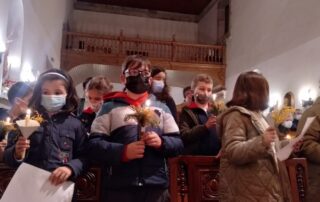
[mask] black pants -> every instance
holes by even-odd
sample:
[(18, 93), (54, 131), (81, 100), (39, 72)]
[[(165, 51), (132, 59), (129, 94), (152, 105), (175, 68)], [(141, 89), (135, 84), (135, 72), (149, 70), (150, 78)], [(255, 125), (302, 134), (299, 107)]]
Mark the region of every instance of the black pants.
[(170, 200), (168, 189), (163, 189), (151, 187), (131, 187), (133, 188), (128, 188), (116, 190), (104, 190), (106, 191), (103, 202), (169, 202)]

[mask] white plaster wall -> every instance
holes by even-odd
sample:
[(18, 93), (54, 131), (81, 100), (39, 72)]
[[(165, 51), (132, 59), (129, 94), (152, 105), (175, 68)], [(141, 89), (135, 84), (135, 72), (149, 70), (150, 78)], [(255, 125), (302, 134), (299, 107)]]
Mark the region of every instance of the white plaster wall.
[(71, 26), (72, 30), (79, 32), (93, 33), (111, 35), (119, 35), (120, 30), (123, 30), (125, 36), (135, 37), (139, 34), (140, 38), (157, 39), (168, 40), (172, 40), (172, 35), (175, 34), (176, 40), (183, 42), (197, 42), (198, 28), (198, 23), (176, 21), (159, 19), (142, 17), (131, 16), (107, 13), (101, 13), (89, 11), (78, 10), (74, 10), (72, 17)]
[(66, 22), (69, 13), (70, 13), (72, 6), (72, 0), (40, 0), (24, 0), (24, 18), (25, 22), (24, 29), (23, 45), (22, 62), (22, 67), (27, 63), (29, 63), (33, 69), (34, 74), (35, 73), (43, 71), (46, 67), (48, 57), (52, 66), (56, 68), (60, 68), (60, 57), (63, 23)]
[(319, 56), (320, 48), (320, 14), (319, 9), (320, 5), (320, 1), (316, 0), (300, 1), (302, 0), (270, 0), (266, 1), (262, 0), (244, 0), (240, 1), (234, 0), (231, 3), (231, 35), (227, 42), (227, 74), (226, 85), (228, 90), (227, 97), (231, 97), (235, 81), (240, 72), (256, 68), (260, 69), (269, 81), (271, 94), (278, 93), (282, 96), (288, 91), (292, 91), (296, 96), (296, 100), (299, 104), (299, 95), (302, 89), (309, 88), (319, 95), (318, 91), (320, 76), (319, 68), (320, 64)]
[(198, 39), (200, 43), (211, 44), (215, 44), (217, 40), (217, 36), (218, 32), (217, 27), (218, 29), (218, 4), (216, 3), (201, 19), (198, 23)]
[[(8, 11), (9, 3), (11, 3), (7, 0), (0, 0), (0, 46), (2, 46), (1, 48), (5, 47), (6, 41), (7, 23), (8, 15)], [(0, 84), (2, 84), (2, 76), (3, 62), (4, 61), (0, 62)], [(0, 93), (2, 90), (2, 85), (0, 85)], [(2, 57), (4, 56), (0, 55), (1, 58), (0, 59), (1, 60), (4, 58)], [(0, 94), (1, 96), (1, 92)]]
[(0, 43), (5, 43), (6, 33), (7, 24), (8, 16), (10, 1), (6, 0), (0, 0), (0, 31)]

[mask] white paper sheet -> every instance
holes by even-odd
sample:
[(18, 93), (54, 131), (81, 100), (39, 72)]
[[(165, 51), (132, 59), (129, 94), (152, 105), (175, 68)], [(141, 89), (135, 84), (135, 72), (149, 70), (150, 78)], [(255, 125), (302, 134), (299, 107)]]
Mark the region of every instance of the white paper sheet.
[(69, 181), (57, 186), (51, 184), (51, 183), (48, 179), (51, 174), (50, 172), (44, 170), (25, 163), (22, 163), (14, 175), (4, 193), (0, 201), (3, 202), (16, 202), (20, 201), (27, 202), (71, 202), (74, 190), (74, 183)]
[(277, 151), (276, 155), (279, 160), (279, 161), (283, 161), (287, 159), (289, 157), (293, 150), (294, 145), (302, 139), (313, 121), (316, 118), (314, 117), (308, 117), (306, 121), (301, 133), (295, 138), (288, 141), (290, 142), (284, 147)]

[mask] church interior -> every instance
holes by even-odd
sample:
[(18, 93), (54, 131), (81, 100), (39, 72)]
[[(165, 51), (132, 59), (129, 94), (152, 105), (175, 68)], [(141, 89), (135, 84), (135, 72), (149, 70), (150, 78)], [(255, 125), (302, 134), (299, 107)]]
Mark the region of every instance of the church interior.
[[(320, 93), (319, 55), (320, 49), (320, 14), (319, 10), (320, 0), (286, 0), (282, 1), (274, 0), (192, 0), (188, 1), (180, 0), (132, 0), (0, 0), (0, 93), (0, 108), (9, 109), (8, 92), (11, 86), (17, 82), (21, 81), (34, 85), (42, 73), (53, 68), (62, 70), (71, 76), (79, 98), (85, 98), (83, 83), (88, 77), (105, 76), (112, 82), (114, 92), (125, 89), (120, 77), (124, 59), (131, 55), (138, 55), (149, 58), (152, 66), (158, 66), (166, 69), (166, 79), (173, 100), (178, 105), (184, 102), (183, 89), (190, 85), (196, 74), (208, 74), (212, 79), (213, 89), (223, 89), (223, 94), (213, 93), (212, 100), (221, 95), (226, 104), (233, 96), (233, 90), (238, 77), (243, 72), (252, 71), (261, 73), (269, 83), (269, 95), (268, 106), (263, 113), (266, 117), (276, 107), (278, 115), (290, 108), (294, 117), (295, 110), (304, 111), (315, 103)], [(221, 201), (218, 191), (219, 183), (219, 156), (202, 156), (182, 155), (168, 160), (170, 201), (174, 202)], [(291, 184), (292, 201), (306, 201), (308, 182), (308, 166), (306, 158), (291, 158), (284, 161)], [(102, 172), (100, 167), (94, 166), (76, 180), (76, 201), (101, 201)], [(0, 200), (15, 171), (0, 161)], [(290, 139), (298, 135), (294, 131), (284, 138)]]

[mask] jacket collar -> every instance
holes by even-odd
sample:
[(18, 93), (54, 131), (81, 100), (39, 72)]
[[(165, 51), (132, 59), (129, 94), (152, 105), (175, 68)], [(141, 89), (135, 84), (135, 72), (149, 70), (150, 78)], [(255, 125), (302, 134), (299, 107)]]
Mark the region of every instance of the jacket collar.
[(113, 92), (104, 96), (104, 100), (105, 102), (113, 100), (120, 100), (130, 105), (137, 106), (141, 106), (148, 98), (149, 94), (147, 92), (142, 94), (138, 99), (135, 99), (135, 100), (129, 97), (126, 92)]

